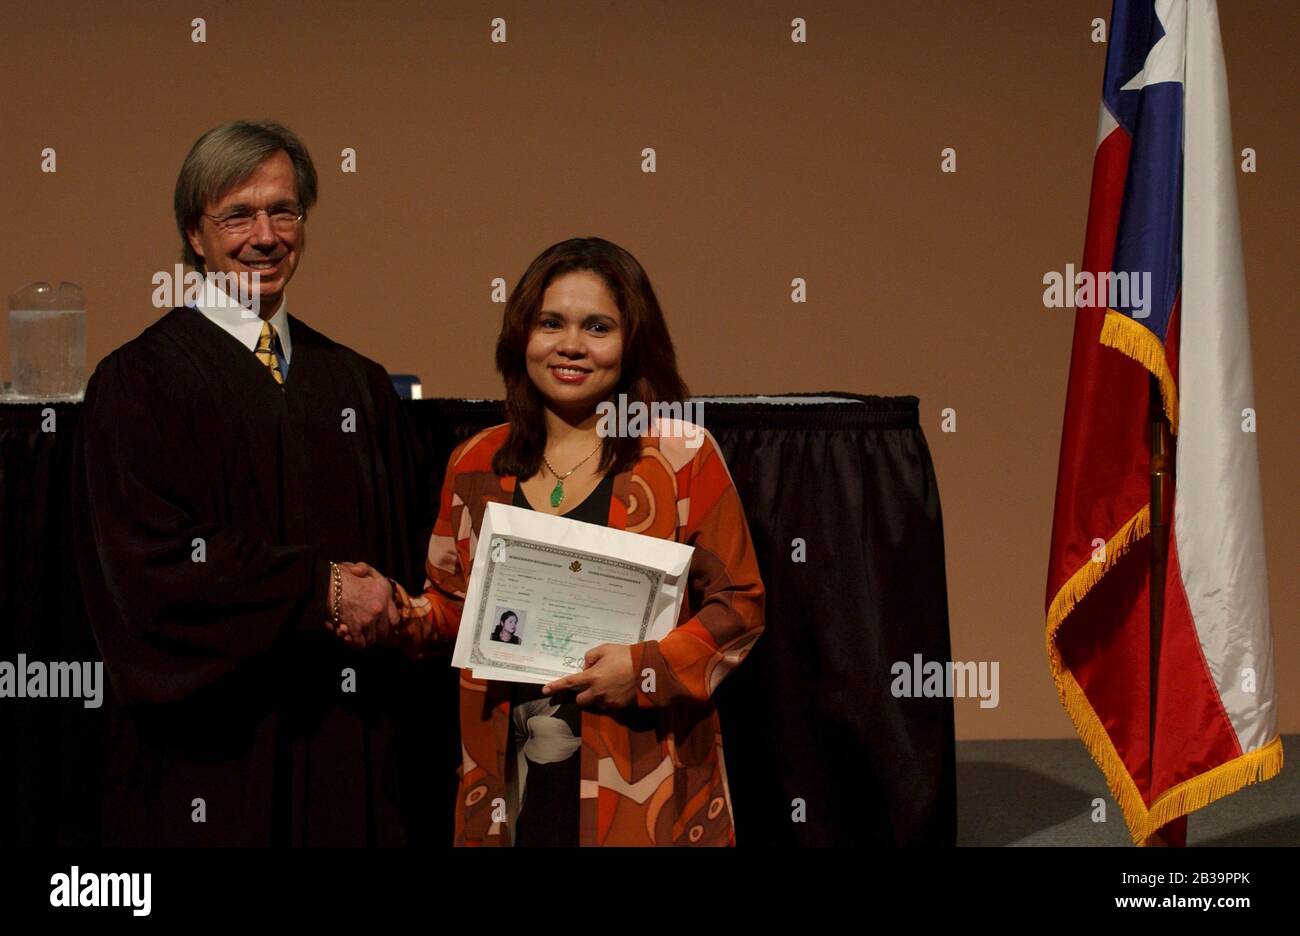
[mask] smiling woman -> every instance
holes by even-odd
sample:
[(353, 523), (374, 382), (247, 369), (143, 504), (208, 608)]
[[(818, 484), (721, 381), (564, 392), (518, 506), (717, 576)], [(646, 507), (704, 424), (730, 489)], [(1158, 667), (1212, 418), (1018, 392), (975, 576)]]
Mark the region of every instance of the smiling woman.
[[(477, 679), (469, 669), (462, 671), (460, 712), (464, 759), (456, 811), (457, 845), (732, 845), (732, 817), (713, 690), (746, 655), (762, 629), (763, 589), (744, 513), (717, 444), (701, 426), (649, 434), (601, 434), (601, 406), (615, 397), (645, 405), (683, 402), (688, 392), (676, 369), (673, 345), (649, 279), (630, 252), (597, 237), (554, 244), (530, 264), (508, 300), (495, 358), (506, 383), (508, 423), (485, 430), (456, 448), (445, 472), (439, 516), (429, 546), (424, 594), (400, 594), (408, 651), (417, 658), (454, 643), (472, 570), (473, 546), (489, 501), (693, 545), (688, 598), (676, 628), (662, 640), (598, 645), (587, 651), (582, 670), (543, 687)], [(522, 631), (523, 650), (545, 622), (540, 617)]]
[[(645, 403), (683, 401), (690, 395), (677, 370), (675, 349), (655, 292), (645, 271), (632, 254), (601, 238), (575, 238), (549, 247), (531, 263), (509, 297), (496, 350), (496, 366), (505, 383), (507, 413), (513, 432), (493, 465), (499, 472), (531, 479), (544, 468), (543, 449), (549, 455), (553, 451), (572, 465), (589, 453), (597, 441), (595, 413), (599, 403), (617, 398)], [(636, 437), (615, 434), (600, 446), (601, 457), (586, 472), (593, 488), (597, 473), (628, 468), (641, 454)], [(581, 440), (569, 429), (590, 419)]]

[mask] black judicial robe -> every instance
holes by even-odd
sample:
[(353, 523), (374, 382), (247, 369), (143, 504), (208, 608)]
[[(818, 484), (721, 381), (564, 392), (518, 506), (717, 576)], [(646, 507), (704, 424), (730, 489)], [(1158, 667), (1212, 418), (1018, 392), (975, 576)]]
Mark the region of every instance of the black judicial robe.
[(283, 390), (250, 350), (194, 309), (178, 307), (101, 362), (87, 387), (74, 473), (77, 558), (91, 623), (112, 685), (105, 809), (105, 844), (397, 844), (404, 840), (393, 729), (411, 664), (386, 647), (354, 651), (323, 629), (329, 601), (329, 561), (364, 561), (418, 592), (434, 509), (417, 444), (384, 368), (291, 318), (293, 353)]

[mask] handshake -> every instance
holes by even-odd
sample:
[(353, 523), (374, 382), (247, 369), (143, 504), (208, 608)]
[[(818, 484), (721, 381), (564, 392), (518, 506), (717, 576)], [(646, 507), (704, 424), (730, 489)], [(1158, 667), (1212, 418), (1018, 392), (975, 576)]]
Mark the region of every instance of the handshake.
[(415, 648), (408, 647), (407, 628), (400, 612), (399, 593), (396, 584), (365, 563), (338, 562), (334, 564), (338, 575), (331, 574), (326, 628), (346, 643), (359, 649), (378, 644), (400, 647), (410, 652)]

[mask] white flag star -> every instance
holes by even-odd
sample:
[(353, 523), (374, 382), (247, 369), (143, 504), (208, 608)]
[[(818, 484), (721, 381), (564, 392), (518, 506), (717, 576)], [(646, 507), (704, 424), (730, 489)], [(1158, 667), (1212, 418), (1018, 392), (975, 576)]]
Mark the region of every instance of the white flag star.
[(1156, 15), (1165, 31), (1164, 35), (1156, 42), (1149, 52), (1142, 69), (1121, 87), (1120, 91), (1136, 91), (1146, 86), (1166, 82), (1182, 83), (1184, 79), (1185, 39), (1187, 9), (1186, 0), (1158, 0), (1155, 9)]

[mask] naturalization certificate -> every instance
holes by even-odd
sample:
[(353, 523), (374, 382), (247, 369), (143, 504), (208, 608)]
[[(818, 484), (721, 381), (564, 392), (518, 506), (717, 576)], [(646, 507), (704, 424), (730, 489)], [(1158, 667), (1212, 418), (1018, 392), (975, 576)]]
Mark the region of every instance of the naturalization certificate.
[(476, 678), (542, 684), (582, 670), (586, 651), (602, 643), (631, 644), (664, 637), (674, 628), (685, 596), (693, 547), (670, 541), (494, 502), (488, 504), (480, 532), (451, 665), (470, 668)]

